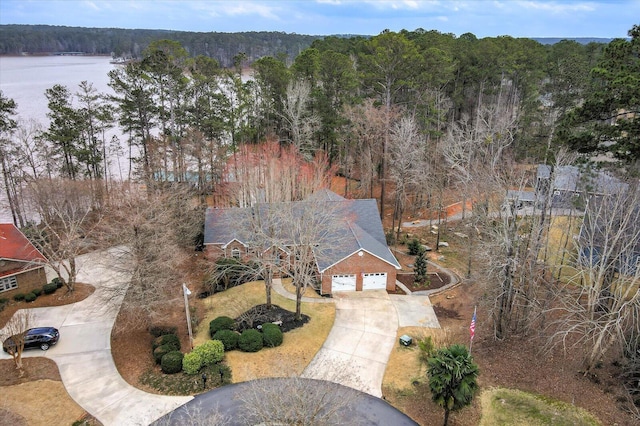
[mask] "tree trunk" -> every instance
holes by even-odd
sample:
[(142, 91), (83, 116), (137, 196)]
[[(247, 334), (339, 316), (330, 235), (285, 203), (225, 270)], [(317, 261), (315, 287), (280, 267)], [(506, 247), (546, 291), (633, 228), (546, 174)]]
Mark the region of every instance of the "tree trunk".
[(445, 408), (444, 425), (445, 426), (449, 425), (448, 424), (448, 422), (450, 411), (449, 409)]
[(271, 309), (272, 305), (271, 294), (273, 277), (273, 273), (270, 267), (267, 267), (266, 272), (265, 281), (266, 301), (266, 305), (267, 309)]

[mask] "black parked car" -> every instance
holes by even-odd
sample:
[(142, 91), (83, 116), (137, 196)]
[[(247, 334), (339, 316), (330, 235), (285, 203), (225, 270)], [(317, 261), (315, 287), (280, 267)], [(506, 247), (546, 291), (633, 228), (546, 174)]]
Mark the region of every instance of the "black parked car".
[[(58, 329), (51, 327), (39, 327), (27, 330), (25, 337), (24, 349), (40, 348), (42, 350), (47, 350), (51, 346), (57, 343), (60, 335)], [(13, 336), (5, 340), (3, 344), (3, 351), (8, 352), (10, 348), (15, 347)]]

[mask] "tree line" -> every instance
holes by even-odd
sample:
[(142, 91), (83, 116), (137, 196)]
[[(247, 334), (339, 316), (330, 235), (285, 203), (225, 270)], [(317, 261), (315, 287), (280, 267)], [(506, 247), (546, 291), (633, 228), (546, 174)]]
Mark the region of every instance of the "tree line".
[(108, 28), (93, 28), (39, 25), (0, 25), (0, 55), (47, 54), (58, 52), (80, 52), (92, 55), (108, 55), (118, 58), (140, 58), (145, 49), (154, 41), (169, 39), (179, 42), (192, 56), (202, 55), (216, 59), (223, 67), (232, 67), (233, 57), (239, 52), (244, 52), (251, 61), (264, 56), (273, 56), (284, 55), (292, 58), (308, 47), (315, 40), (322, 37), (280, 32), (239, 32), (235, 33), (156, 30)]

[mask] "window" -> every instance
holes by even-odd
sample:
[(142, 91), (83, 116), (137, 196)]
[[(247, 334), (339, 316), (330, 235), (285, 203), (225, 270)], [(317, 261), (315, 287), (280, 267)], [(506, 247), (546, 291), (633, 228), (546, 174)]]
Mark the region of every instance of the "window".
[(240, 260), (240, 250), (238, 248), (234, 248), (233, 250), (232, 248), (232, 257), (235, 259)]
[(17, 280), (15, 276), (10, 276), (12, 277), (4, 278), (0, 279), (0, 292), (11, 290), (18, 287), (17, 282)]

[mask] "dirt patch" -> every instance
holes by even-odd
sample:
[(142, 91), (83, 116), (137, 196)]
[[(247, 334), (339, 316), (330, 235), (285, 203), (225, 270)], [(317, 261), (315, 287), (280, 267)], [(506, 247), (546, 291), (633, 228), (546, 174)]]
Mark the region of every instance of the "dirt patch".
[(429, 273), (427, 277), (427, 281), (423, 283), (415, 282), (415, 274), (399, 273), (401, 274), (397, 274), (397, 280), (407, 287), (412, 292), (428, 290), (435, 290), (444, 287), (450, 283), (450, 279), (449, 275), (440, 273)]

